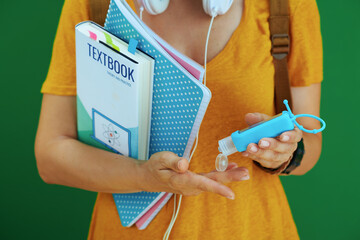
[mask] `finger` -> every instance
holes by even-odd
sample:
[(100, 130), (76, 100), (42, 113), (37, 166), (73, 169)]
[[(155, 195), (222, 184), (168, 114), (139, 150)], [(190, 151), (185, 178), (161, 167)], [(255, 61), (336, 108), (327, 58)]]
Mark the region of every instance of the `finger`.
[(189, 166), (189, 163), (185, 158), (179, 157), (174, 153), (172, 152), (162, 152), (160, 159), (161, 169), (170, 169), (179, 173), (183, 173), (187, 171)]
[(267, 114), (257, 113), (249, 113), (245, 115), (245, 122), (250, 126), (262, 121), (264, 121), (270, 119), (270, 116), (266, 115)]
[(242, 181), (250, 179), (249, 173), (247, 169), (243, 167), (238, 167), (222, 172), (213, 172), (202, 174), (205, 176), (218, 182), (223, 183), (228, 183), (236, 181)]
[(227, 170), (226, 168), (226, 172), (228, 170), (234, 169), (232, 168), (237, 168), (238, 166), (238, 164), (234, 162), (229, 162), (228, 165)]
[[(233, 162), (229, 162), (228, 165), (227, 169), (224, 171), (232, 170), (230, 169), (236, 168), (239, 166), (237, 164)], [(212, 171), (210, 172), (219, 172), (215, 169)]]
[(302, 137), (303, 134), (301, 130), (297, 128), (293, 129), (295, 130), (285, 132), (280, 135), (279, 137), (280, 141), (290, 143), (296, 143), (300, 141)]
[(263, 159), (261, 159), (255, 156), (253, 160), (258, 162), (262, 166), (266, 168), (272, 169), (276, 169), (280, 167), (283, 163), (279, 162), (268, 161)]
[(197, 175), (199, 178), (202, 177), (202, 181), (198, 183), (198, 189), (203, 190), (201, 191), (212, 192), (228, 198), (230, 199), (234, 199), (235, 197), (235, 195), (233, 191), (228, 187), (216, 181), (209, 178), (203, 176)]
[(276, 169), (280, 167), (283, 163), (281, 162), (269, 161), (256, 156), (251, 154), (248, 154), (251, 159), (259, 163), (260, 163), (260, 165), (266, 168), (272, 169)]
[(297, 146), (297, 144), (295, 143), (284, 143), (276, 139), (272, 138), (264, 138), (260, 140), (258, 145), (261, 149), (268, 150), (272, 150), (276, 152), (285, 153), (292, 153), (296, 150)]
[(177, 183), (179, 187), (184, 188), (194, 188), (198, 190), (203, 191), (215, 193), (228, 198), (230, 199), (234, 199), (235, 195), (232, 190), (228, 187), (216, 181), (201, 175), (193, 173), (188, 171), (186, 174), (177, 175), (176, 178), (177, 176), (179, 182)]
[(260, 148), (255, 144), (249, 144), (246, 151), (251, 155), (249, 157), (255, 156), (260, 159), (267, 160), (265, 161), (279, 162), (283, 162), (287, 161), (289, 157), (292, 153), (289, 152), (283, 153), (276, 152), (272, 150), (265, 150)]

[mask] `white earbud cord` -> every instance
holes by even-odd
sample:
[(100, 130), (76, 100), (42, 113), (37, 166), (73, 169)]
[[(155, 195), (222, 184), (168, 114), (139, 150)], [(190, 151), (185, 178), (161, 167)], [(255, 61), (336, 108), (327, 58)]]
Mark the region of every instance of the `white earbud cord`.
[(206, 82), (207, 66), (207, 59), (208, 45), (210, 34), (212, 26), (214, 19), (217, 16), (212, 16), (208, 31), (206, 42), (205, 48), (204, 65), (205, 70), (204, 77), (204, 82), (203, 82), (206, 87)]
[(140, 12), (139, 16), (140, 14), (140, 20), (142, 20), (143, 10), (144, 12), (144, 7), (142, 6), (140, 6), (140, 10), (139, 8)]
[[(178, 215), (180, 208), (182, 199), (182, 195), (179, 196), (179, 201), (177, 205), (177, 194), (174, 194), (174, 208), (172, 218), (170, 222), (169, 226), (163, 237), (163, 240), (168, 240), (172, 229), (174, 225)], [(206, 82), (207, 62), (207, 58), (208, 44), (211, 30), (214, 19), (217, 16), (212, 16), (209, 27), (207, 35), (205, 48), (204, 61), (204, 69), (205, 67), (204, 79), (203, 83), (206, 87)], [(198, 140), (200, 128), (200, 126), (197, 134), (194, 147), (191, 153), (189, 160), (191, 160), (194, 154), (198, 144)]]

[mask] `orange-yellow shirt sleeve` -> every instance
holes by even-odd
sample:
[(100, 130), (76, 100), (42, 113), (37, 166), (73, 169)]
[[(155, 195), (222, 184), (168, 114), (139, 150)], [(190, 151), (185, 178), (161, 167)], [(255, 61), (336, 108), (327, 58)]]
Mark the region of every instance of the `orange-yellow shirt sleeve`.
[(54, 43), (51, 61), (47, 77), (40, 92), (59, 95), (76, 95), (76, 77), (75, 54), (75, 25), (81, 22), (89, 19), (89, 10), (88, 1), (84, 0), (65, 0), (60, 19)]
[(301, 0), (296, 8), (294, 13), (290, 19), (290, 34), (291, 40), (289, 60), (288, 61), (290, 82), (292, 86), (307, 86), (312, 84), (321, 82), (323, 79), (323, 59), (322, 40), (320, 28), (320, 18), (317, 5), (315, 0)]

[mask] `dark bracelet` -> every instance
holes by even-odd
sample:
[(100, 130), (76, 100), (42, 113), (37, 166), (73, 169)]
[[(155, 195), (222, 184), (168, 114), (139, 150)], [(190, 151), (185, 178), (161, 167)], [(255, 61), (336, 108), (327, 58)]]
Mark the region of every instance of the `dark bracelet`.
[(293, 154), (293, 156), (290, 162), (286, 168), (282, 172), (282, 174), (289, 174), (295, 169), (300, 166), (302, 160), (305, 153), (304, 145), (303, 140), (302, 138), (298, 143), (298, 144), (297, 148)]
[(267, 172), (274, 175), (275, 174), (285, 174), (287, 175), (301, 164), (302, 159), (305, 152), (303, 141), (303, 139), (301, 139), (298, 143), (297, 149), (294, 152), (292, 158), (285, 162), (279, 167), (275, 169), (263, 167), (261, 164), (255, 161), (253, 161), (254, 164), (266, 172)]

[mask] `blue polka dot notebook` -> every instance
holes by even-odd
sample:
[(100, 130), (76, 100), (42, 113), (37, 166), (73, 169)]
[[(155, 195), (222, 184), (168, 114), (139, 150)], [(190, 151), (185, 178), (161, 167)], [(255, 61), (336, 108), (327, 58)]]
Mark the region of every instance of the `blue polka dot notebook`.
[[(152, 111), (150, 137), (149, 156), (160, 151), (171, 151), (188, 159), (198, 131), (211, 97), (211, 92), (177, 62), (164, 49), (139, 22), (140, 21), (136, 16), (127, 3), (119, 0), (111, 0), (104, 28), (124, 41), (129, 42), (131, 38), (138, 41), (137, 48), (151, 56), (155, 59)], [(139, 192), (141, 193), (123, 194), (113, 194), (114, 198), (119, 215), (123, 226), (131, 226), (155, 204), (165, 193)]]

